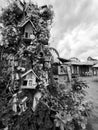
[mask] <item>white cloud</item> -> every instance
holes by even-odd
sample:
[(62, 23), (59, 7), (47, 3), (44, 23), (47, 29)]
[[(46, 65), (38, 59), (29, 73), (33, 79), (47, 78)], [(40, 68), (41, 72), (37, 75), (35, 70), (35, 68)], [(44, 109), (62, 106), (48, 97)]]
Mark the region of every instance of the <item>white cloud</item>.
[(56, 14), (55, 21), (52, 31), (53, 32), (51, 32), (55, 43), (50, 45), (53, 46), (57, 48), (57, 49), (60, 53), (60, 55), (66, 58), (72, 57), (75, 56), (81, 59), (86, 59), (88, 56), (97, 57), (98, 45), (97, 46), (98, 38), (98, 16), (97, 12), (98, 6), (98, 0), (73, 0), (75, 1), (69, 0), (63, 0), (62, 2), (60, 1), (54, 5)]
[(62, 40), (60, 40), (57, 46), (57, 50), (59, 51), (61, 56), (67, 58), (74, 57), (74, 56), (79, 58), (84, 59), (88, 57), (89, 56), (97, 57), (96, 56), (98, 55), (97, 51), (98, 53), (98, 24), (90, 24), (88, 25), (82, 24), (78, 26), (66, 33), (65, 34)]
[[(98, 6), (98, 0), (57, 0), (31, 0), (35, 2), (36, 2), (40, 5), (48, 4), (52, 4), (53, 5), (54, 13), (55, 13), (54, 22), (52, 26), (50, 42), (51, 43), (50, 45), (56, 48), (60, 53), (60, 55), (66, 58), (75, 56), (80, 58), (83, 59), (84, 59), (89, 56), (96, 57), (98, 57), (97, 55), (98, 45), (97, 46), (98, 38), (98, 12), (97, 14)], [(2, 6), (4, 6), (7, 0), (5, 0), (5, 2), (2, 0), (1, 5)], [(27, 1), (29, 0), (25, 0)]]

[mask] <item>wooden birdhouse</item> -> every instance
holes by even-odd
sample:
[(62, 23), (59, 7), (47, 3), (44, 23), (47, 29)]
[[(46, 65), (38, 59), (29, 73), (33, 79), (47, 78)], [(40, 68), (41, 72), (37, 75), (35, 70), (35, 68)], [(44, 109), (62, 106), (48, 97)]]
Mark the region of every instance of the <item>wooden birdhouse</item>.
[(19, 114), (20, 116), (21, 113), (26, 111), (27, 109), (27, 105), (28, 97), (24, 96), (26, 97), (22, 97), (20, 100), (20, 95), (22, 95), (22, 91), (19, 91), (19, 92), (13, 95), (12, 105), (12, 109), (14, 112)]
[(35, 89), (37, 85), (37, 84), (36, 80), (39, 79), (38, 77), (32, 69), (30, 69), (30, 70), (23, 74), (22, 73), (21, 80), (22, 78), (21, 84), (21, 88), (24, 89)]
[(27, 109), (27, 103), (28, 97), (24, 97), (20, 102), (19, 106), (20, 108), (20, 113), (18, 114), (22, 114), (21, 113), (26, 111)]
[[(55, 81), (61, 84), (64, 83), (62, 84), (67, 84), (65, 83), (69, 82), (71, 73), (70, 72), (69, 70), (68, 72), (68, 65), (64, 64), (55, 63), (55, 65), (54, 63), (52, 69), (53, 67), (53, 76)], [(70, 68), (69, 67), (69, 69), (70, 69)]]
[(35, 38), (34, 31), (35, 33), (35, 27), (31, 20), (29, 19), (27, 20), (26, 20), (22, 22), (18, 25), (21, 29), (23, 36), (24, 41), (26, 41), (29, 42), (27, 41), (32, 42), (30, 41), (36, 39)]
[(44, 59), (45, 63), (45, 68), (51, 68), (51, 57), (49, 56), (45, 56), (45, 61)]
[(44, 86), (48, 86), (49, 85), (48, 72), (47, 71), (43, 71), (41, 77), (39, 78), (43, 81), (44, 85)]
[(70, 67), (67, 65), (63, 64), (63, 65), (58, 66), (58, 73), (59, 79), (59, 83), (66, 83), (71, 81), (71, 76)]
[(67, 74), (67, 66), (65, 65), (59, 65), (58, 68), (58, 75), (63, 75)]

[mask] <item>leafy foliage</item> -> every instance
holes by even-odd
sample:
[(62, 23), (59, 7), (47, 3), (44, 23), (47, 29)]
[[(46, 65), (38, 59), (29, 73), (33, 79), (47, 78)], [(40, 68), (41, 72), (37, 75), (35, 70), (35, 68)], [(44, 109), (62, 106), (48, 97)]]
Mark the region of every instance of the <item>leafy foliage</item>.
[[(86, 91), (84, 89), (87, 87), (89, 87), (85, 84), (86, 83), (77, 79), (75, 79), (72, 84), (72, 86), (70, 90), (65, 91), (64, 88), (62, 91), (61, 88), (58, 88), (58, 92), (57, 97), (52, 96), (48, 91), (46, 94), (46, 90), (43, 99), (45, 104), (47, 105), (49, 109), (55, 111), (56, 113), (55, 118), (54, 122), (55, 121), (56, 126), (61, 128), (61, 130), (63, 130), (65, 128), (67, 130), (72, 130), (77, 128), (78, 129), (86, 129), (87, 121), (87, 120), (90, 115), (92, 108), (92, 104), (85, 101)], [(57, 89), (57, 86), (56, 87)]]

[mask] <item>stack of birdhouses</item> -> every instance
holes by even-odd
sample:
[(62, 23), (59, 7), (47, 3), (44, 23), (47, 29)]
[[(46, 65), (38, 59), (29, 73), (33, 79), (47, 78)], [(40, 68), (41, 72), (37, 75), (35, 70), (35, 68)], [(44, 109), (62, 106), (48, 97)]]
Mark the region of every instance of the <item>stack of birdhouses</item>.
[(21, 113), (26, 111), (27, 109), (27, 105), (28, 97), (23, 95), (23, 93), (24, 92), (20, 91), (19, 92), (14, 94), (12, 100), (12, 109), (15, 113), (20, 115)]

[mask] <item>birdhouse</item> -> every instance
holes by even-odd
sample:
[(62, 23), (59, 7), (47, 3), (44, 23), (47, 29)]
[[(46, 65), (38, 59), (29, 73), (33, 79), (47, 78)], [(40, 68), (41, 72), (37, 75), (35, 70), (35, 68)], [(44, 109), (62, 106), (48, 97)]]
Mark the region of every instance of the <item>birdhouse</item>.
[(54, 63), (52, 67), (53, 69), (53, 73), (54, 81), (59, 83), (60, 84), (65, 84), (69, 81), (70, 75), (70, 70), (68, 73), (68, 65), (64, 64), (55, 63), (55, 65)]
[(67, 74), (67, 66), (65, 65), (59, 65), (58, 68), (58, 75), (63, 75)]
[(18, 25), (22, 30), (23, 34), (23, 39), (26, 41), (30, 41), (30, 43), (32, 39), (33, 41), (35, 38), (34, 31), (35, 33), (35, 27), (31, 20), (29, 19), (27, 20), (26, 20), (22, 22)]
[(22, 78), (21, 84), (21, 88), (24, 89), (35, 89), (37, 85), (37, 84), (36, 80), (39, 79), (38, 77), (32, 69), (30, 69), (30, 70), (23, 74), (22, 73), (21, 80)]
[(67, 65), (63, 64), (63, 65), (58, 66), (58, 73), (59, 79), (59, 83), (66, 83), (71, 81), (71, 74), (70, 67)]
[(45, 64), (45, 68), (51, 68), (51, 57), (49, 56), (45, 56), (45, 61), (44, 59)]
[(28, 99), (29, 98), (25, 97), (20, 101), (19, 108), (20, 106), (20, 115), (23, 111), (24, 113), (27, 109), (27, 105), (26, 104), (28, 103), (26, 103)]
[(49, 84), (48, 76), (48, 72), (47, 71), (43, 71), (41, 77), (40, 78), (43, 82), (44, 86), (48, 86)]

